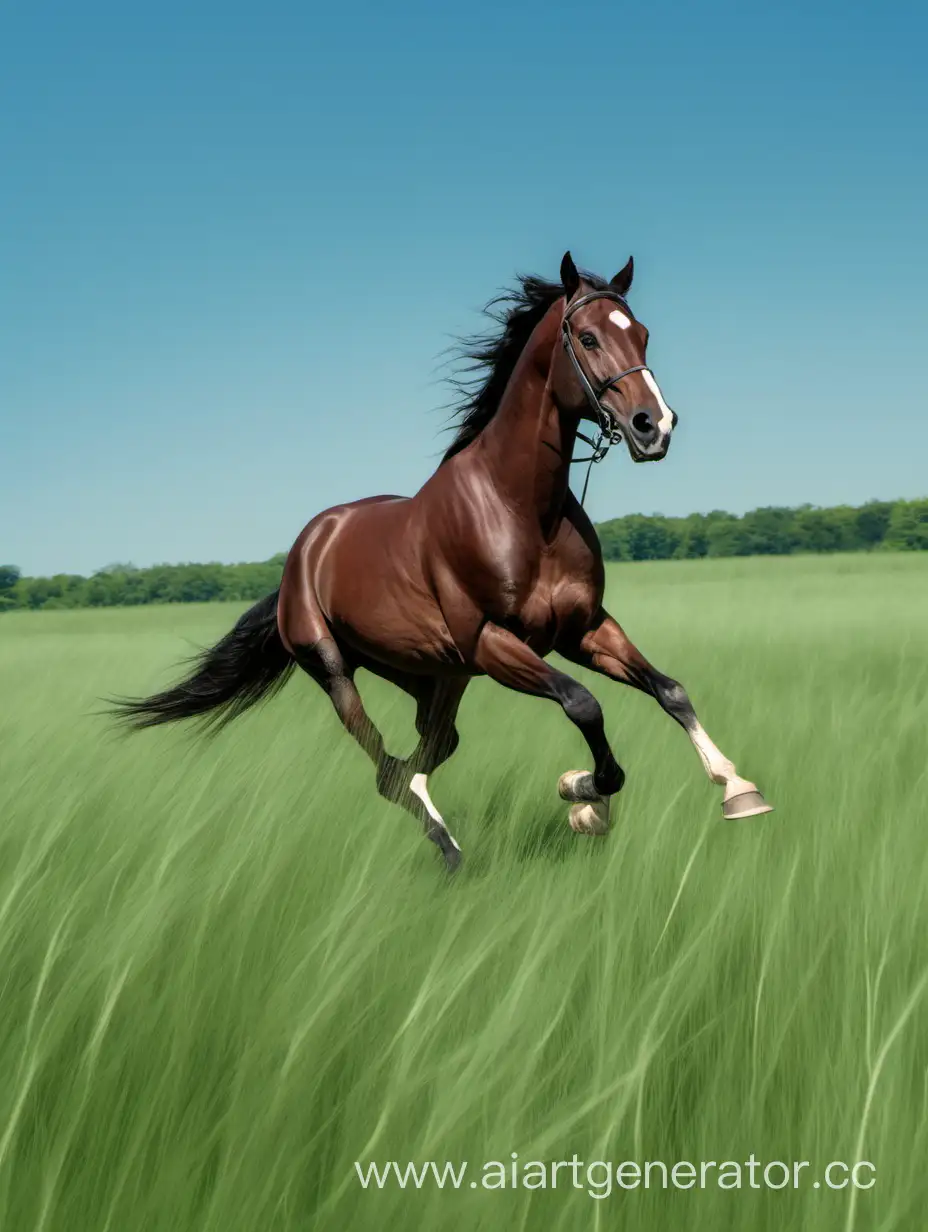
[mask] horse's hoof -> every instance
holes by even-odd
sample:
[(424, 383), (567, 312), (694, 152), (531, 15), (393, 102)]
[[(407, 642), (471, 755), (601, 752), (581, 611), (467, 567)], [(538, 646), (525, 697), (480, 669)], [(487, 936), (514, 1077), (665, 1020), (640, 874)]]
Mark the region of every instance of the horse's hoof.
[(591, 836), (601, 836), (607, 834), (610, 828), (609, 809), (609, 800), (601, 797), (592, 803), (577, 803), (572, 806), (569, 812), (569, 824), (576, 833)]
[(427, 836), (439, 849), (444, 859), (447, 870), (453, 873), (460, 866), (462, 858), (461, 850), (457, 843), (444, 826), (440, 827), (436, 825), (426, 831)]
[(558, 783), (558, 793), (562, 799), (569, 802), (590, 803), (595, 803), (602, 800), (594, 785), (592, 772), (576, 770), (566, 772), (560, 776)]
[(755, 788), (732, 796), (724, 801), (722, 805), (723, 817), (728, 820), (743, 819), (771, 812), (773, 808)]

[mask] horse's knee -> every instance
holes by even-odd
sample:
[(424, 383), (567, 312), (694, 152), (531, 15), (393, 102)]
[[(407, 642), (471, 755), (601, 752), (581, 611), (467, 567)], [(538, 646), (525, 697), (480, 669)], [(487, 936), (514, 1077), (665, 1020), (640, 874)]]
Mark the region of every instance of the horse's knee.
[(599, 702), (589, 690), (578, 682), (572, 680), (562, 689), (560, 699), (565, 715), (581, 729), (600, 726), (603, 722), (603, 713)]
[(684, 687), (678, 682), (670, 678), (662, 677), (655, 684), (655, 692), (659, 703), (666, 712), (688, 730), (696, 721), (696, 715), (690, 699)]

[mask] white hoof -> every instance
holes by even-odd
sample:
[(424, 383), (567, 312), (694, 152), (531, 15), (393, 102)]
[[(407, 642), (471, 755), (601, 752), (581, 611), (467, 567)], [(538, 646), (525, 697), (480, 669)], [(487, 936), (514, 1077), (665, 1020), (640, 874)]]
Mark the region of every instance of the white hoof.
[(607, 834), (610, 828), (610, 803), (608, 799), (602, 798), (594, 803), (578, 803), (573, 805), (569, 812), (569, 824), (576, 833), (593, 836), (599, 836)]
[(727, 782), (722, 807), (723, 817), (728, 820), (743, 819), (764, 814), (773, 811), (773, 806), (769, 804), (758, 790), (755, 784), (736, 776)]
[(596, 791), (593, 785), (593, 775), (588, 771), (574, 770), (563, 773), (558, 780), (558, 794), (564, 800), (570, 802), (594, 803), (602, 799)]

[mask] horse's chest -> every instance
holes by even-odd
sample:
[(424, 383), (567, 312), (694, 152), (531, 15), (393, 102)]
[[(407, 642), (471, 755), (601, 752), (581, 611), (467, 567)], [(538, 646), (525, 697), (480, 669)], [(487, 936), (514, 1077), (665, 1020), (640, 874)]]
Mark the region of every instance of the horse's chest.
[(564, 633), (579, 624), (585, 625), (591, 619), (595, 605), (594, 588), (581, 579), (542, 579), (526, 595), (519, 614), (519, 619), (525, 639), (538, 653), (546, 654), (553, 648)]

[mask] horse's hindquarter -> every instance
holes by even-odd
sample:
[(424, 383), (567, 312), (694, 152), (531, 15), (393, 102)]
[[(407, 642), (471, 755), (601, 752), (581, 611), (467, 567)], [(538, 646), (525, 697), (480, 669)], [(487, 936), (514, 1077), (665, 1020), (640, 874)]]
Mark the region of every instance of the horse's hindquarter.
[(293, 593), (299, 594), (300, 606), (311, 612), (314, 608), (343, 647), (352, 649), (360, 656), (403, 671), (422, 672), (460, 668), (460, 660), (423, 566), (423, 516), (415, 498), (378, 497), (331, 509), (310, 523), (291, 553), (284, 580), (290, 583), (291, 593), (281, 597), (290, 611), (295, 607)]

